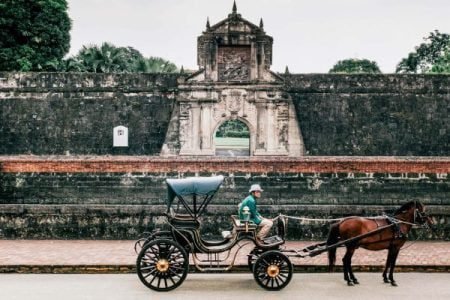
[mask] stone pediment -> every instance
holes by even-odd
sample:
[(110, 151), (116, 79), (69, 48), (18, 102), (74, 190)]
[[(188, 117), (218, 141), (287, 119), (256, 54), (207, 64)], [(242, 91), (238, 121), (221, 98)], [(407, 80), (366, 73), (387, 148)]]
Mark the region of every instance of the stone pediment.
[(274, 82), (279, 81), (279, 77), (275, 75), (269, 70), (272, 63), (272, 50), (273, 38), (265, 33), (262, 18), (258, 26), (241, 17), (237, 12), (236, 6), (234, 3), (232, 13), (227, 18), (211, 26), (207, 20), (206, 29), (198, 38), (198, 43), (197, 60), (200, 72), (193, 75), (188, 78), (188, 82), (197, 82), (201, 81), (210, 82)]
[(236, 33), (247, 33), (253, 34), (264, 33), (264, 30), (260, 27), (254, 24), (243, 18), (242, 18), (240, 14), (230, 14), (227, 18), (212, 26), (206, 32), (223, 34)]

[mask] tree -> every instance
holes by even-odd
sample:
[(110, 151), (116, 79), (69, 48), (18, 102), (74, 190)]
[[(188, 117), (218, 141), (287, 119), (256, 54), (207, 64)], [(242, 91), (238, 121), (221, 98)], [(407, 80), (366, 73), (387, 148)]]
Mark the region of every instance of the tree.
[(149, 73), (172, 73), (177, 71), (177, 68), (175, 64), (162, 58), (158, 57), (149, 57), (142, 62), (142, 68), (143, 66), (142, 72)]
[(381, 73), (380, 69), (375, 61), (370, 61), (366, 59), (343, 59), (345, 60), (338, 61), (328, 73)]
[(132, 55), (127, 55), (125, 49), (127, 48), (120, 48), (113, 45), (109, 43), (105, 42), (100, 47), (96, 45), (83, 46), (75, 58), (81, 62), (87, 72), (108, 73), (112, 73), (131, 72), (130, 61), (130, 56)]
[(226, 121), (220, 126), (216, 132), (216, 137), (222, 137), (227, 138), (225, 137), (250, 138), (250, 134), (249, 129), (246, 124), (239, 120), (230, 120)]
[[(155, 57), (146, 58), (137, 50), (131, 47), (117, 47), (110, 43), (104, 42), (101, 46), (93, 45), (84, 46), (75, 57), (69, 58), (76, 62), (80, 62), (81, 66), (80, 71), (103, 73), (155, 73), (157, 72), (168, 73), (177, 71), (175, 64), (161, 58)], [(72, 70), (66, 69), (68, 71)]]
[(439, 57), (434, 64), (431, 69), (431, 73), (450, 73), (450, 50), (447, 49), (442, 56)]
[(68, 8), (66, 0), (2, 0), (0, 3), (0, 70), (5, 71), (36, 71), (53, 70), (61, 61), (70, 48), (70, 34), (71, 22), (68, 16), (67, 10)]
[(450, 35), (445, 33), (440, 33), (437, 29), (433, 32), (431, 32), (429, 36), (424, 38), (425, 42), (416, 47), (414, 52), (409, 53), (408, 57), (402, 59), (397, 66), (396, 71), (398, 73), (418, 73), (439, 72), (443, 72), (440, 70), (447, 70), (450, 68), (448, 65), (448, 54), (450, 50)]

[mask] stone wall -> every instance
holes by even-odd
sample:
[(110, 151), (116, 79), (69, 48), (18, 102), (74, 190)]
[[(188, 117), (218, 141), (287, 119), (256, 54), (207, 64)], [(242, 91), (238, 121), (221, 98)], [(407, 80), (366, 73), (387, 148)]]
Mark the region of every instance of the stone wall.
[[(164, 141), (174, 104), (174, 99), (178, 96), (177, 74), (98, 74), (76, 73), (0, 73), (0, 155), (29, 154), (44, 155), (59, 154), (92, 155), (118, 154), (137, 155), (158, 155)], [(450, 75), (370, 75), (308, 74), (308, 75), (285, 75), (285, 88), (290, 94), (294, 102), (306, 152), (310, 155), (396, 155), (419, 156), (450, 156), (450, 149), (448, 139), (450, 123), (448, 111), (450, 104)], [(112, 148), (112, 128), (118, 125), (129, 127), (130, 143), (128, 148)]]
[[(260, 209), (264, 215), (273, 217), (281, 213), (298, 217), (317, 218), (335, 218), (352, 215), (374, 216), (392, 212), (402, 204), (411, 200), (421, 201), (437, 223), (437, 233), (433, 235), (427, 231), (416, 230), (413, 235), (425, 239), (450, 239), (450, 233), (450, 179), (450, 159), (410, 157), (403, 158), (383, 157), (313, 157), (298, 159), (278, 158), (202, 158), (177, 158), (167, 159), (151, 157), (22, 157), (0, 157), (0, 238), (79, 238), (116, 239), (134, 239), (142, 232), (164, 224), (164, 218), (166, 193), (165, 178), (224, 174), (224, 183), (208, 209), (203, 221), (203, 233), (207, 236), (216, 236), (223, 230), (231, 228), (230, 215), (235, 214), (237, 205), (247, 193), (251, 183), (260, 183), (265, 190), (260, 203)], [(329, 228), (329, 223), (315, 223), (290, 220), (289, 225), (289, 238), (323, 240)]]
[[(164, 203), (166, 197), (165, 178), (224, 174), (226, 181), (209, 209), (204, 221), (203, 233), (213, 236), (230, 227), (230, 217), (251, 183), (261, 183), (266, 190), (260, 206), (264, 214), (274, 216), (281, 212), (289, 215), (316, 218), (329, 218), (353, 215), (377, 215), (391, 212), (405, 201), (418, 200), (424, 203), (439, 226), (436, 234), (420, 231), (413, 233), (423, 238), (450, 239), (450, 203), (449, 196), (450, 150), (448, 141), (450, 96), (450, 76), (414, 75), (287, 75), (285, 85), (293, 100), (308, 156), (296, 158), (257, 157), (243, 158), (161, 158), (154, 156), (160, 153), (178, 92), (177, 75), (145, 74), (115, 74), (0, 73), (0, 156), (0, 188), (0, 238), (136, 238), (139, 233), (163, 223)], [(310, 224), (291, 221), (289, 227), (290, 238), (324, 239), (329, 224), (318, 223)], [(112, 129), (119, 124), (129, 128), (129, 148), (112, 148)], [(404, 157), (389, 157), (385, 155), (409, 155)], [(337, 157), (324, 157), (315, 155), (337, 155)]]
[(287, 89), (293, 98), (307, 153), (311, 155), (365, 155), (450, 156), (449, 138), (450, 130), (450, 119), (448, 111), (450, 104), (450, 76), (444, 75), (328, 75), (293, 75), (285, 76)]
[[(164, 140), (174, 103), (174, 89), (177, 75), (145, 74), (125, 74), (37, 73), (0, 73), (0, 154), (73, 154), (94, 155), (111, 154), (152, 155), (159, 154)], [(129, 135), (129, 148), (113, 148), (113, 128), (120, 125), (127, 127)]]

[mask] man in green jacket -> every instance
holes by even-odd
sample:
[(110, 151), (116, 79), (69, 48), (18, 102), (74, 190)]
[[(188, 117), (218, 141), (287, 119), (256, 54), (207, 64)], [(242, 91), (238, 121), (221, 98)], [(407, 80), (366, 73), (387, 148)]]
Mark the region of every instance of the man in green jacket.
[(239, 205), (239, 217), (241, 220), (245, 220), (244, 208), (247, 207), (250, 214), (249, 220), (258, 225), (258, 229), (257, 238), (261, 241), (266, 237), (270, 230), (273, 225), (273, 220), (265, 218), (261, 216), (257, 209), (257, 205), (256, 200), (261, 197), (262, 190), (259, 184), (253, 184), (249, 191), (250, 195), (245, 198)]

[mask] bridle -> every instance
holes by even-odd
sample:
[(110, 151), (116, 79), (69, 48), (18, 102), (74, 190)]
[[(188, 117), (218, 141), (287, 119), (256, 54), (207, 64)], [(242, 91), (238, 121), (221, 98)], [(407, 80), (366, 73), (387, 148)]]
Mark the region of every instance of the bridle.
[(429, 215), (425, 212), (424, 211), (420, 211), (418, 207), (416, 202), (413, 209), (414, 209), (413, 220), (411, 224), (410, 222), (397, 218), (393, 218), (395, 219), (402, 223), (414, 226), (422, 226), (426, 228), (430, 227), (429, 226), (427, 222), (427, 219), (429, 219)]
[[(415, 208), (414, 215), (414, 221), (412, 221), (416, 224), (424, 225), (429, 217), (427, 213), (423, 211), (419, 211), (419, 209), (417, 208)], [(416, 221), (417, 218), (417, 223)]]

